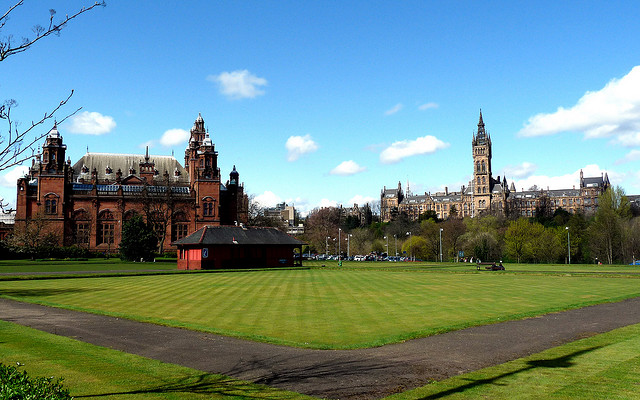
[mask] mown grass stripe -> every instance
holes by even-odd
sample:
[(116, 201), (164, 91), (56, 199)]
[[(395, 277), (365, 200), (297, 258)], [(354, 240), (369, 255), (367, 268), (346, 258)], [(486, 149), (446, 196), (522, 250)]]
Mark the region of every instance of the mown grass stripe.
[(447, 272), (310, 269), (170, 275), (111, 277), (29, 281), (0, 281), (0, 294), (22, 300), (97, 312), (279, 343), (325, 348), (345, 348), (373, 346), (477, 324), (492, 322), (640, 295), (640, 286), (637, 279), (603, 277), (517, 274), (452, 274)]

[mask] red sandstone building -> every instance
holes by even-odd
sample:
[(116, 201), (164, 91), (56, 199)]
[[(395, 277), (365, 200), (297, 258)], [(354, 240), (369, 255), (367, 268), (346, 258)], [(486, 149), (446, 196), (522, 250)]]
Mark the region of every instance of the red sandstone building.
[(218, 164), (218, 154), (205, 128), (203, 118), (199, 115), (190, 131), (191, 135), (185, 154), (184, 166), (172, 156), (149, 156), (148, 151), (143, 155), (87, 153), (72, 166), (70, 158), (65, 160), (66, 147), (56, 125), (47, 135), (42, 152), (34, 161), (27, 176), (18, 180), (15, 226), (17, 232), (36, 222), (45, 225), (47, 231), (59, 235), (61, 245), (80, 245), (94, 251), (115, 252), (120, 242), (122, 223), (136, 215), (141, 215), (154, 226), (165, 249), (172, 243), (205, 226), (233, 225), (247, 222), (247, 198), (234, 165), (227, 181), (223, 185)]

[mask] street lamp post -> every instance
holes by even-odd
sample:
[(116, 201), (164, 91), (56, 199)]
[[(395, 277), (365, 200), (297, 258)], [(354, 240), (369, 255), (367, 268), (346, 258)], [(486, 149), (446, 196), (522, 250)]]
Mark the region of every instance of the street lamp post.
[(407, 235), (409, 235), (409, 244), (410, 256), (410, 260), (413, 261), (412, 243), (411, 238), (412, 240), (412, 232), (408, 231), (410, 232), (407, 232)]
[(352, 235), (353, 234), (348, 234), (346, 239), (347, 241), (347, 246), (348, 244), (347, 251), (347, 257), (349, 260), (350, 256), (350, 238)]
[(440, 228), (439, 232), (440, 236), (440, 261), (442, 264), (442, 255), (443, 257), (442, 250), (442, 236), (443, 228)]
[(398, 235), (394, 234), (395, 250), (395, 254), (396, 258), (398, 256), (397, 247), (397, 236)]
[(331, 238), (327, 236), (325, 240), (325, 244), (326, 248), (325, 253), (325, 257), (328, 257), (328, 239), (329, 239)]
[(342, 260), (341, 259), (341, 228), (339, 228), (338, 245), (338, 261)]
[(568, 225), (565, 229), (567, 230), (568, 246), (568, 263), (571, 264), (570, 244), (570, 237), (569, 228)]
[(388, 241), (388, 236), (384, 236), (384, 239), (386, 239), (386, 249), (387, 257), (389, 256)]

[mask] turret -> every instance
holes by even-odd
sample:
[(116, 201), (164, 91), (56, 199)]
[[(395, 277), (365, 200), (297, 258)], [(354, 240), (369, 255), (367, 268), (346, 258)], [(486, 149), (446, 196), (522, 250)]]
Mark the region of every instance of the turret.
[(65, 156), (66, 146), (63, 142), (63, 138), (59, 133), (57, 127), (57, 123), (54, 123), (54, 125), (47, 135), (43, 147), (43, 166), (44, 172), (51, 174), (59, 174), (63, 173), (65, 164)]

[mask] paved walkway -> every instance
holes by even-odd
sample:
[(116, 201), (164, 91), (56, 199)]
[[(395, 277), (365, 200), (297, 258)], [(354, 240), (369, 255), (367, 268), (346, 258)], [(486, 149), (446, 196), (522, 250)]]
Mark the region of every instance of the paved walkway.
[(433, 380), (439, 380), (522, 357), (565, 343), (640, 322), (640, 297), (616, 303), (603, 304), (539, 317), (478, 327), (371, 349), (335, 351), (300, 349), (254, 342), (198, 332), (143, 323), (121, 319), (0, 299), (0, 319), (83, 341), (213, 373), (217, 373), (319, 397), (349, 399), (374, 399), (424, 385)]

